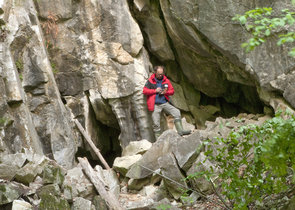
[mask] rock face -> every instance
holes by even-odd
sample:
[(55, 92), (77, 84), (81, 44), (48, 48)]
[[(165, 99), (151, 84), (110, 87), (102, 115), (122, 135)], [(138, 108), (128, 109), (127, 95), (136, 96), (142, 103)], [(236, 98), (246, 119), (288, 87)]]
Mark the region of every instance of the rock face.
[(0, 117), (2, 124), (0, 138), (1, 150), (10, 153), (20, 152), (24, 148), (30, 148), (37, 153), (41, 154), (45, 154), (53, 158), (65, 167), (69, 168), (73, 166), (76, 148), (74, 139), (77, 138), (70, 122), (70, 114), (65, 108), (61, 100), (59, 92), (52, 72), (52, 68), (47, 55), (41, 30), (36, 11), (32, 1), (22, 1), (13, 5), (5, 3), (3, 7), (5, 20), (5, 27), (10, 29), (5, 31), (5, 41), (0, 43), (1, 54), (0, 67), (0, 84), (2, 91), (0, 98)]
[[(121, 1), (115, 0), (71, 0), (39, 1), (27, 0), (12, 2), (5, 0), (0, 2), (0, 90), (0, 152), (16, 153), (25, 148), (54, 159), (61, 165), (67, 168), (73, 168), (75, 152), (79, 149), (91, 151), (92, 158), (97, 159), (89, 147), (83, 144), (82, 138), (74, 127), (71, 117), (77, 118), (100, 151), (112, 162), (130, 142), (145, 139), (151, 142), (155, 140), (153, 135), (150, 116), (146, 108), (146, 100), (141, 91), (151, 73), (152, 65), (162, 64), (176, 91), (171, 100), (184, 114), (188, 122), (195, 124), (199, 128), (205, 128), (206, 120), (214, 120), (218, 115), (233, 116), (240, 112), (261, 113), (265, 110), (273, 111), (287, 102), (295, 109), (293, 61), (287, 57), (288, 47), (276, 47), (273, 40), (247, 54), (239, 46), (249, 38), (240, 26), (231, 20), (234, 15), (256, 7), (271, 6), (275, 9), (292, 8), (288, 1), (267, 2), (242, 0), (238, 2), (233, 1), (169, 0), (152, 1), (148, 0)], [(12, 174), (17, 169), (11, 167)]]

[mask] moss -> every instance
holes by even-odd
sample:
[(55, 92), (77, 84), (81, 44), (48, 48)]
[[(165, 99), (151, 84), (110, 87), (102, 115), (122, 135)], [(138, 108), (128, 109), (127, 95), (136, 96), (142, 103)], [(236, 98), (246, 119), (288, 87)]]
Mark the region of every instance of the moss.
[(40, 204), (39, 209), (40, 210), (70, 210), (70, 206), (69, 204), (64, 198), (60, 197), (59, 198), (51, 194), (46, 194), (42, 195)]
[(64, 180), (64, 176), (61, 170), (58, 166), (46, 165), (43, 171), (43, 182), (47, 184), (54, 183), (61, 185), (63, 185), (62, 184)]
[(0, 205), (9, 203), (18, 198), (19, 198), (20, 194), (10, 183), (2, 183), (0, 186)]
[(15, 63), (16, 66), (19, 71), (22, 71), (24, 68), (23, 63), (19, 58)]
[(53, 72), (55, 74), (57, 74), (59, 71), (56, 66), (55, 63), (51, 62), (52, 73)]
[(0, 127), (3, 127), (6, 123), (6, 118), (0, 118)]

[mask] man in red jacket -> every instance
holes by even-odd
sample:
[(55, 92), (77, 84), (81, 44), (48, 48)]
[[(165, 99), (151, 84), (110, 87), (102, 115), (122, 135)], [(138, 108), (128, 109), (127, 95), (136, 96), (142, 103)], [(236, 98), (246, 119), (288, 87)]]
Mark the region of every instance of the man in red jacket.
[(161, 132), (160, 125), (160, 118), (162, 110), (163, 110), (174, 117), (174, 123), (177, 131), (179, 135), (187, 135), (191, 133), (191, 131), (187, 131), (183, 130), (180, 111), (169, 103), (169, 96), (174, 94), (174, 89), (168, 78), (164, 74), (164, 66), (154, 66), (154, 72), (148, 80), (145, 85), (143, 89), (143, 94), (147, 96), (147, 102), (148, 110), (152, 112), (153, 128), (155, 134), (156, 140), (160, 136)]

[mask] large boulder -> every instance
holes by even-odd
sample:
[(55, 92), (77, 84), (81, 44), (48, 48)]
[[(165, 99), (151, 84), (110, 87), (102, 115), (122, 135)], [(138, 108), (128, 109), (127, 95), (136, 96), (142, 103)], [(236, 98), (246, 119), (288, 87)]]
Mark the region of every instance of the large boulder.
[(141, 155), (137, 154), (139, 155), (134, 155), (121, 157), (117, 157), (114, 162), (113, 165), (114, 170), (115, 170), (125, 176), (127, 172), (132, 166), (133, 165), (139, 161), (142, 157), (142, 155)]
[(146, 140), (139, 140), (141, 141), (136, 141), (130, 142), (128, 146), (124, 148), (122, 152), (122, 156), (127, 156), (139, 154), (143, 154), (152, 147), (152, 143)]
[(177, 164), (184, 170), (187, 170), (196, 159), (203, 148), (202, 142), (200, 140), (203, 136), (196, 134), (192, 137), (188, 136), (189, 137), (184, 138), (178, 135), (174, 130), (168, 130), (163, 133), (153, 145), (147, 152), (143, 154), (142, 159), (135, 163), (126, 174), (127, 177), (135, 179), (141, 179), (150, 176), (156, 170), (161, 168), (158, 162), (159, 158), (165, 156), (166, 154), (173, 153), (175, 156)]
[(183, 195), (183, 193), (187, 188), (188, 187), (185, 181), (184, 182), (185, 177), (178, 165), (177, 161), (175, 157), (172, 153), (168, 153), (161, 157), (159, 157), (158, 162), (160, 166), (161, 170), (161, 174), (163, 175), (164, 184), (169, 193), (171, 194), (173, 198), (178, 199)]

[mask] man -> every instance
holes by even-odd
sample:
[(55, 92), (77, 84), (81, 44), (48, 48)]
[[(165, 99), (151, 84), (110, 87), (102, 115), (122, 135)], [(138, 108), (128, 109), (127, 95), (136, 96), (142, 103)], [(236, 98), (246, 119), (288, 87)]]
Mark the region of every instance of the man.
[(168, 78), (164, 74), (164, 66), (154, 66), (154, 72), (148, 80), (145, 85), (143, 89), (143, 94), (147, 96), (147, 101), (148, 111), (152, 111), (153, 129), (155, 134), (156, 140), (160, 136), (161, 132), (160, 125), (160, 118), (162, 110), (163, 110), (174, 117), (174, 123), (177, 131), (179, 135), (184, 136), (182, 135), (187, 135), (191, 133), (191, 131), (187, 131), (183, 130), (180, 111), (169, 103), (169, 96), (174, 94), (174, 89)]

